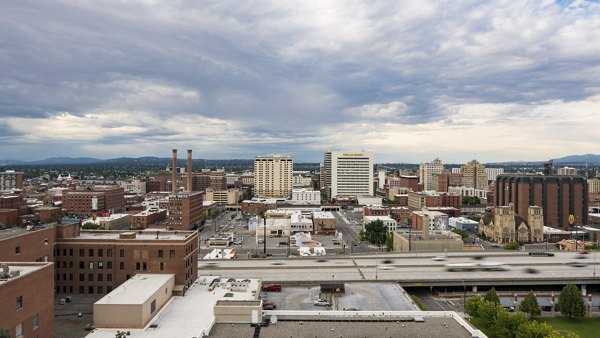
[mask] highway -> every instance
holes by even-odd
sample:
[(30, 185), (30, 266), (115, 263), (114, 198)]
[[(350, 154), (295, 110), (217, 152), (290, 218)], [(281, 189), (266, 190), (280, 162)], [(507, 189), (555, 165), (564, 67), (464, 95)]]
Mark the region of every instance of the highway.
[[(499, 284), (520, 284), (525, 285), (554, 284), (568, 281), (589, 284), (600, 284), (600, 266), (594, 263), (593, 254), (585, 255), (585, 259), (577, 258), (578, 254), (566, 252), (557, 252), (555, 257), (532, 257), (524, 253), (508, 254), (502, 253), (485, 255), (485, 259), (479, 261), (466, 254), (449, 254), (447, 261), (433, 261), (432, 257), (437, 254), (386, 255), (382, 256), (359, 256), (339, 258), (301, 258), (221, 261), (199, 261), (199, 275), (220, 275), (230, 277), (260, 278), (272, 282), (293, 282), (300, 283), (338, 280), (343, 281), (394, 281), (406, 286), (472, 285)], [(460, 262), (499, 262), (509, 265), (508, 271), (478, 271), (452, 272), (446, 271), (445, 264)], [(573, 267), (568, 265), (569, 261), (585, 263), (585, 267)], [(536, 273), (526, 273), (525, 268), (534, 268)]]

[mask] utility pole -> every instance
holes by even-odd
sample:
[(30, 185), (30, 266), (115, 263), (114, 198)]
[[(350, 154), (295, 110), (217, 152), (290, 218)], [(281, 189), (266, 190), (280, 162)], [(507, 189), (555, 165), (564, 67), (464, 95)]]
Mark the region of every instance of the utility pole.
[(263, 216), (264, 223), (263, 236), (264, 253), (266, 256), (267, 251), (266, 234), (266, 215)]

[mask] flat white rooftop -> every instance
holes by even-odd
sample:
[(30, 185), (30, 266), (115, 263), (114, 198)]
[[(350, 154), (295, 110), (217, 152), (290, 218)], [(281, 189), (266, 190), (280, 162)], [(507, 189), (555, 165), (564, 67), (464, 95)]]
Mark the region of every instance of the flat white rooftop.
[(36, 263), (35, 262), (29, 263), (24, 263), (0, 262), (0, 264), (5, 264), (9, 267), (9, 272), (15, 271), (19, 271), (19, 276), (12, 277), (8, 279), (0, 279), (0, 285), (7, 283), (11, 281), (16, 280), (20, 277), (41, 269), (52, 263), (44, 263), (40, 262)]
[(182, 240), (193, 234), (195, 232), (185, 231), (179, 231), (176, 233), (173, 231), (164, 232), (162, 231), (116, 231), (81, 231), (80, 236), (76, 239), (96, 239), (115, 240), (119, 239), (120, 233), (130, 233), (132, 232), (136, 234), (135, 240)]
[(96, 302), (96, 304), (119, 304), (138, 305), (142, 304), (159, 289), (162, 288), (169, 279), (174, 278), (174, 274), (140, 274), (135, 275), (108, 294)]
[[(260, 281), (256, 279), (249, 280), (249, 285), (246, 292), (239, 292), (228, 290), (231, 280), (239, 282), (244, 280), (239, 278), (230, 279), (216, 276), (202, 276), (197, 279), (184, 296), (173, 296), (160, 311), (148, 324), (144, 329), (131, 329), (127, 328), (115, 329), (96, 329), (85, 337), (92, 338), (114, 338), (118, 331), (129, 331), (132, 337), (149, 337), (153, 338), (176, 337), (202, 337), (208, 334), (214, 322), (214, 306), (218, 300), (256, 300), (260, 291)], [(208, 290), (214, 282), (216, 287), (211, 291)], [(226, 293), (231, 296), (225, 297)]]

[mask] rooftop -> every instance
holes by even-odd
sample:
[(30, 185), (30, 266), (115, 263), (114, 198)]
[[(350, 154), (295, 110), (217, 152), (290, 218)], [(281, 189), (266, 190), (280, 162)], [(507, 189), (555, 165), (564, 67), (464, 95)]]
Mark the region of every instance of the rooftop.
[(159, 289), (172, 278), (174, 278), (174, 274), (138, 274), (135, 275), (108, 294), (96, 302), (96, 304), (132, 304), (137, 305), (142, 304)]
[(0, 230), (0, 240), (2, 240), (14, 237), (25, 234), (25, 233), (46, 229), (52, 226), (53, 225), (40, 225), (36, 226), (32, 226), (29, 230), (27, 228), (21, 227), (15, 227), (2, 230)]
[(11, 277), (7, 279), (0, 279), (0, 285), (1, 285), (28, 274), (41, 269), (53, 263), (39, 262), (17, 263), (8, 263), (0, 262), (0, 264), (5, 264), (8, 266), (9, 272), (20, 271), (18, 276)]
[(135, 234), (135, 238), (130, 238), (137, 240), (183, 240), (196, 233), (192, 231), (158, 231), (154, 230), (138, 231), (110, 231), (81, 231), (80, 236), (75, 239), (91, 239), (114, 240), (119, 239), (121, 234)]

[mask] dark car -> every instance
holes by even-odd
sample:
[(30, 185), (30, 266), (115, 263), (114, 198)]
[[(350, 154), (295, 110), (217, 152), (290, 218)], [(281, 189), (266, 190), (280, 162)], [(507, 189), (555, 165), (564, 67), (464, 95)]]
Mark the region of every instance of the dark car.
[(263, 291), (279, 292), (283, 289), (282, 288), (280, 285), (274, 284), (267, 284), (269, 285), (264, 285), (262, 288)]
[(526, 268), (525, 271), (526, 273), (531, 274), (538, 274), (540, 273), (539, 270), (538, 270), (534, 268)]
[(263, 310), (275, 310), (277, 307), (275, 303), (271, 302), (263, 302), (262, 306)]

